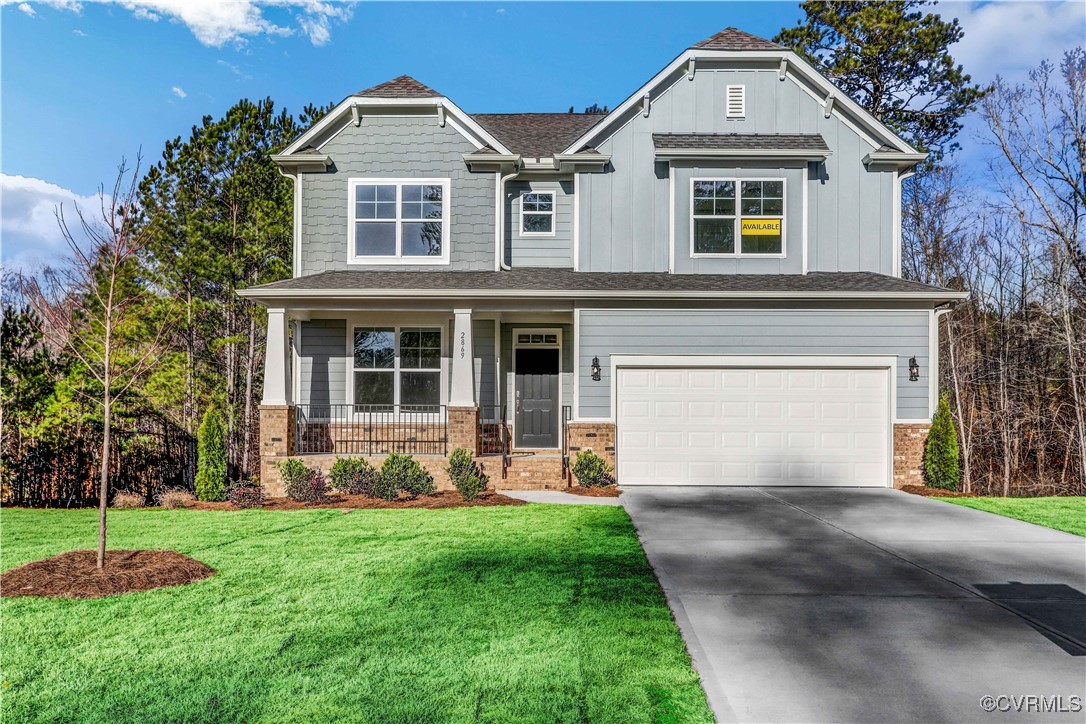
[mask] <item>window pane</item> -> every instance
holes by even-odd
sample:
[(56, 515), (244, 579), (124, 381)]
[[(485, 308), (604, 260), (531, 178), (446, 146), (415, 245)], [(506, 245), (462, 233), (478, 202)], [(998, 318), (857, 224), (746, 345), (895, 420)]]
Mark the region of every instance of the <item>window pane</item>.
[(713, 198), (715, 195), (715, 183), (710, 181), (694, 181), (694, 198)]
[(742, 253), (747, 254), (779, 254), (782, 250), (782, 241), (780, 235), (750, 235), (744, 234), (742, 237)]
[(742, 181), (742, 195), (743, 199), (754, 198), (761, 198), (762, 194), (762, 182), (758, 181)]
[(394, 401), (394, 385), (393, 372), (367, 372), (355, 371), (354, 376), (355, 385), (354, 398), (354, 403), (360, 405), (392, 405)]
[(402, 229), (402, 255), (406, 257), (411, 256), (440, 256), (442, 252), (442, 222), (404, 222)]
[(376, 218), (383, 219), (396, 219), (396, 204), (393, 202), (376, 202)]
[(369, 202), (358, 202), (356, 205), (356, 219), (376, 219), (376, 204)]
[(401, 348), (400, 357), (400, 367), (406, 369), (418, 369), (420, 366), (420, 351), (418, 348), (406, 349)]
[(763, 195), (768, 198), (781, 198), (783, 195), (783, 182), (779, 181), (767, 181), (763, 183)]
[(387, 328), (361, 328), (354, 331), (354, 368), (369, 369), (378, 368), (391, 369), (394, 365), (395, 343), (394, 330)]
[(439, 185), (428, 185), (423, 188), (422, 197), (423, 201), (440, 203), (443, 198), (443, 187)]
[(734, 253), (734, 235), (735, 227), (733, 219), (694, 219), (695, 228), (694, 247), (695, 253), (712, 253), (729, 254)]
[(714, 204), (715, 206), (715, 214), (719, 216), (725, 215), (730, 216), (734, 215), (735, 211), (735, 199), (717, 199)]
[(420, 330), (421, 346), (428, 348), (440, 348), (441, 342), (441, 333), (439, 328), (424, 328)]
[(743, 199), (741, 203), (742, 213), (749, 215), (762, 215), (762, 203), (760, 199)]
[(715, 198), (734, 198), (735, 194), (735, 181), (719, 181), (715, 183)]
[(422, 191), (423, 187), (418, 185), (406, 185), (402, 187), (402, 200), (405, 202), (422, 202)]
[(696, 215), (712, 215), (714, 212), (714, 200), (711, 198), (694, 198), (693, 213)]
[(441, 203), (425, 202), (422, 207), (423, 209), (423, 216), (420, 218), (433, 219), (441, 219), (443, 215)]
[(440, 372), (417, 372), (400, 372), (400, 405), (440, 405)]
[(400, 333), (400, 342), (401, 350), (408, 349), (417, 349), (420, 345), (420, 331), (417, 329), (402, 329)]
[(376, 186), (372, 185), (358, 185), (356, 188), (356, 201), (376, 201)]
[(767, 199), (762, 202), (762, 212), (766, 215), (771, 215), (775, 214), (779, 215), (783, 214), (783, 199)]
[(530, 343), (530, 336), (526, 334), (518, 334), (518, 343)]
[(425, 348), (420, 351), (420, 358), (419, 369), (440, 369), (440, 350)]
[(406, 201), (401, 204), (401, 213), (403, 219), (419, 219), (423, 218), (423, 206), (422, 202), (406, 202)]
[(552, 216), (548, 214), (525, 213), (523, 217), (523, 231), (530, 233), (550, 233), (552, 230)]
[(355, 226), (356, 230), (355, 253), (360, 256), (394, 256), (396, 251), (396, 222), (357, 222)]
[(393, 185), (378, 185), (376, 188), (376, 200), (379, 202), (389, 202), (394, 203), (396, 199), (397, 186)]
[(545, 342), (549, 344), (557, 344), (557, 335), (545, 335)]

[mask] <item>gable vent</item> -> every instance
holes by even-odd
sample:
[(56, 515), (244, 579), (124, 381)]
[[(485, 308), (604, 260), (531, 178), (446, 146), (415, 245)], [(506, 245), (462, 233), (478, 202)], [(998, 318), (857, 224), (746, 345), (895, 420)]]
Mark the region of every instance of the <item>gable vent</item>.
[(745, 85), (728, 85), (726, 88), (726, 118), (741, 118), (745, 117)]

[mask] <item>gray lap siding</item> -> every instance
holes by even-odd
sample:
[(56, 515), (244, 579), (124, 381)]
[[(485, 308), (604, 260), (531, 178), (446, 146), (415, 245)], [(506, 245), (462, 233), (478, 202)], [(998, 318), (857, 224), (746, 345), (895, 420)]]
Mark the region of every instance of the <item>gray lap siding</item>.
[[(578, 313), (578, 403), (577, 418), (611, 418), (611, 356), (622, 354), (653, 355), (896, 355), (896, 419), (929, 419), (929, 370), (928, 357), (930, 312), (926, 310), (773, 310), (727, 309), (701, 310), (687, 309), (580, 309)], [(920, 363), (919, 380), (909, 382), (908, 359), (914, 355)], [(591, 381), (591, 361), (598, 355), (602, 369), (600, 381)]]

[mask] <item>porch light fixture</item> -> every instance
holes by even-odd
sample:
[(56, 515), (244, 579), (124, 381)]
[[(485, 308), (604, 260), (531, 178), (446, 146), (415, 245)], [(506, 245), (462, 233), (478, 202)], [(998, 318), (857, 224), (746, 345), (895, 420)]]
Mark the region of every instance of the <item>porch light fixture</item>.
[(909, 361), (909, 381), (918, 381), (919, 377), (919, 367), (916, 356), (912, 356)]
[(598, 356), (594, 356), (592, 360), (591, 367), (591, 379), (594, 381), (601, 381), (601, 368)]

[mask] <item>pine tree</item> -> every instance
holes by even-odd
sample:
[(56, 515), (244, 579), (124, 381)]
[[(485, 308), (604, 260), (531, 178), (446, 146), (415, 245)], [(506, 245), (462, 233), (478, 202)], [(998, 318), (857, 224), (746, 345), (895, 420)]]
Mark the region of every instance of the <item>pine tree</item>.
[(198, 430), (198, 449), (197, 470), (195, 482), (196, 496), (200, 501), (225, 501), (225, 493), (227, 470), (225, 439), (222, 419), (216, 408), (209, 407)]
[(957, 491), (960, 481), (959, 452), (959, 444), (947, 397), (941, 397), (939, 404), (925, 444), (923, 470), (926, 484), (931, 487)]

